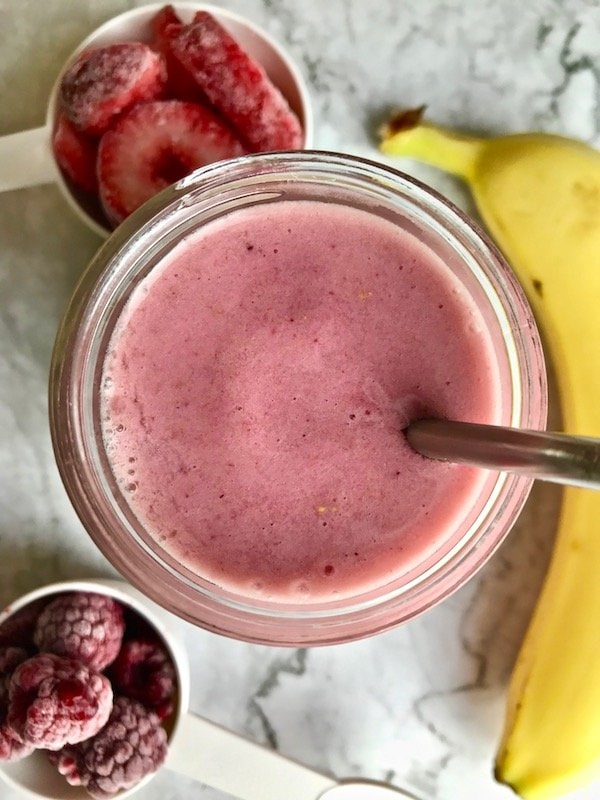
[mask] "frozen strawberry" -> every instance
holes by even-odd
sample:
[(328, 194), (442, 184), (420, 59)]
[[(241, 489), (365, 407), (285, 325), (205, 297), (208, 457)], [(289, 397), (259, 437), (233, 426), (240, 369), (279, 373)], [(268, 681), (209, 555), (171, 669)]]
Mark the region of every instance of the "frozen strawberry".
[(170, 4), (160, 9), (153, 19), (151, 24), (153, 35), (153, 43), (155, 48), (163, 54), (167, 69), (167, 95), (180, 100), (201, 101), (204, 99), (200, 90), (194, 79), (173, 54), (170, 45), (170, 36), (174, 34), (176, 29), (182, 28), (182, 24), (174, 9)]
[(147, 775), (157, 770), (165, 760), (167, 753), (167, 737), (156, 714), (150, 712), (139, 703), (124, 697), (118, 697), (115, 701), (110, 717), (105, 727), (94, 737), (74, 746), (67, 746), (50, 758), (69, 784), (84, 787), (93, 798), (110, 798), (119, 792), (133, 787)]
[(9, 725), (4, 721), (0, 721), (0, 762), (13, 762), (21, 759), (31, 754), (35, 748), (29, 744), (25, 744)]
[(137, 640), (125, 641), (120, 652), (109, 672), (116, 692), (140, 701), (148, 708), (156, 712), (162, 720), (172, 713), (176, 682), (176, 676), (173, 662), (160, 642), (156, 640)]
[(303, 132), (300, 122), (281, 93), (272, 83), (262, 67), (244, 51), (232, 37), (209, 13), (201, 11), (195, 15), (193, 24), (179, 28), (167, 29), (172, 53), (193, 77), (206, 97), (236, 129), (253, 152), (296, 149), (302, 148)]
[(19, 665), (12, 674), (9, 687), (9, 702), (6, 720), (9, 726), (23, 742), (35, 747), (57, 750), (68, 744), (74, 744), (95, 735), (106, 723), (112, 708), (113, 693), (110, 683), (105, 676), (89, 669), (78, 661), (49, 654), (40, 654), (29, 659)]
[(232, 132), (208, 109), (193, 103), (172, 100), (141, 104), (128, 112), (102, 138), (99, 149), (98, 168), (101, 200), (108, 218), (117, 224), (156, 193), (201, 166), (244, 154), (244, 148)]
[(160, 45), (165, 37), (167, 27), (172, 24), (181, 25), (182, 23), (173, 6), (169, 4), (161, 8), (152, 19), (151, 25), (154, 41)]
[(39, 616), (34, 635), (34, 641), (39, 650), (73, 658), (98, 671), (102, 670), (113, 662), (121, 647), (125, 626), (122, 606), (112, 598), (105, 595), (87, 592), (75, 592), (61, 595), (49, 604)]
[(141, 42), (125, 42), (83, 52), (75, 62), (66, 72), (61, 82), (60, 95), (64, 111), (78, 129), (91, 135), (101, 135), (117, 116), (138, 102), (153, 100), (162, 95), (166, 84), (166, 67), (162, 55)]
[(60, 114), (52, 141), (54, 154), (58, 164), (69, 179), (78, 187), (88, 192), (96, 192), (98, 188), (96, 170), (97, 142), (76, 129), (65, 114)]

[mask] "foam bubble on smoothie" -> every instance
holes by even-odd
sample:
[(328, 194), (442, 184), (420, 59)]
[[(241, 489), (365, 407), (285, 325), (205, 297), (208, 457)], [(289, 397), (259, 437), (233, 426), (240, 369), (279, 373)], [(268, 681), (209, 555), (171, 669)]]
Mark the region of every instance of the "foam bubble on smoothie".
[(457, 522), (469, 512), (485, 477), (479, 470), (424, 459), (410, 448), (401, 431), (412, 418), (429, 415), (483, 422), (498, 422), (499, 375), (485, 323), (465, 289), (439, 258), (405, 230), (364, 211), (316, 201), (286, 201), (234, 212), (194, 233), (174, 249), (133, 292), (112, 335), (101, 385), (101, 417), (105, 444), (114, 475), (134, 514), (163, 549), (197, 575), (243, 594), (307, 601), (359, 592), (399, 576), (440, 548)]

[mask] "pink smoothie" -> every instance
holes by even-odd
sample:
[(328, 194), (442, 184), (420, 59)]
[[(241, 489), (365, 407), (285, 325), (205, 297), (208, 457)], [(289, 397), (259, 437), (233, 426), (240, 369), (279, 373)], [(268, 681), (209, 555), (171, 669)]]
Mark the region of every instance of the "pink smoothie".
[(455, 520), (467, 514), (484, 478), (480, 471), (425, 459), (410, 449), (401, 430), (414, 417), (435, 415), (480, 422), (498, 422), (499, 377), (488, 334), (478, 309), (442, 261), (407, 232), (366, 212), (329, 203), (291, 200), (234, 212), (198, 231), (173, 249), (133, 293), (114, 331), (104, 366), (102, 402), (103, 435), (114, 475), (133, 512), (161, 547), (195, 573), (232, 591), (295, 602), (352, 594), (402, 574), (442, 544)]

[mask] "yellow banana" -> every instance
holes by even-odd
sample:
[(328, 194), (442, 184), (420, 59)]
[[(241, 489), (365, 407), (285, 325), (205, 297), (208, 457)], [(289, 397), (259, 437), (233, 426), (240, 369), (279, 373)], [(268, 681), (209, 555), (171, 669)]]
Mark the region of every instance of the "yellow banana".
[[(463, 178), (470, 186), (484, 222), (511, 263), (530, 298), (556, 370), (565, 431), (600, 437), (600, 151), (567, 138), (539, 133), (512, 135), (486, 140), (467, 136), (422, 122), (420, 109), (397, 115), (383, 131), (381, 150), (387, 154), (420, 159)], [(600, 778), (600, 492), (570, 488), (565, 491), (552, 561), (530, 626), (519, 654), (510, 685), (504, 733), (497, 758), (496, 776), (527, 800), (550, 800)]]

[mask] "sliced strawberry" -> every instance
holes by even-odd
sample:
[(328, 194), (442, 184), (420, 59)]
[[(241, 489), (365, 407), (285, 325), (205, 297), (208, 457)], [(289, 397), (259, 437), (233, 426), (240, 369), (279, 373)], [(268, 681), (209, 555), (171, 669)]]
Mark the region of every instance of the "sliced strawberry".
[(157, 192), (201, 166), (214, 162), (242, 155), (245, 151), (238, 139), (212, 111), (198, 104), (172, 100), (139, 104), (122, 117), (101, 139), (98, 157), (98, 170), (101, 202), (111, 222), (118, 223)]
[(172, 53), (170, 46), (170, 36), (183, 26), (172, 5), (168, 5), (161, 8), (151, 21), (151, 27), (153, 35), (153, 45), (164, 57), (167, 69), (167, 94), (175, 99), (197, 101), (203, 102), (202, 93), (193, 78)]
[(151, 21), (151, 27), (154, 41), (160, 44), (165, 37), (166, 28), (171, 24), (183, 24), (172, 5), (166, 5), (158, 11)]
[(172, 53), (192, 76), (206, 97), (236, 129), (254, 152), (302, 148), (303, 132), (298, 119), (279, 90), (272, 83), (261, 66), (248, 55), (231, 36), (208, 12), (197, 12), (191, 25), (166, 29)]
[(92, 135), (101, 135), (113, 121), (115, 117), (138, 102), (156, 99), (163, 94), (166, 82), (166, 67), (163, 56), (141, 42), (128, 42), (108, 46), (84, 52), (66, 72), (61, 82), (60, 95), (65, 113), (78, 129)]
[(52, 142), (54, 154), (58, 164), (74, 185), (88, 192), (97, 192), (98, 184), (96, 172), (97, 142), (76, 129), (65, 114), (60, 113)]

